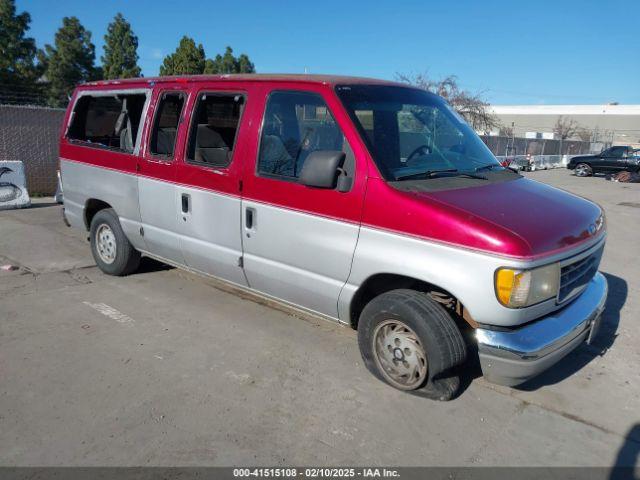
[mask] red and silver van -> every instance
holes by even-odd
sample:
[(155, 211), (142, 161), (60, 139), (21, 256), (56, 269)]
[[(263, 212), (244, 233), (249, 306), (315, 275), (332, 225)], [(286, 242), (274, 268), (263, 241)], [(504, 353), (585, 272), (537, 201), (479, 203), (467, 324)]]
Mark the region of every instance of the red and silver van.
[(566, 354), (595, 335), (607, 295), (607, 282), (598, 269), (607, 233), (601, 208), (582, 198), (523, 177), (500, 164), (464, 120), (440, 97), (406, 85), (369, 79), (310, 75), (224, 75), (133, 79), (90, 83), (77, 88), (70, 103), (60, 141), (60, 163), (66, 219), (72, 226), (90, 231), (91, 250), (100, 269), (111, 276), (135, 272), (142, 255), (210, 276), (357, 329), (359, 345), (365, 365), (376, 377), (401, 390), (414, 390), (431, 398), (448, 399), (455, 395), (467, 358), (478, 356), (487, 381), (516, 386), (555, 364)]

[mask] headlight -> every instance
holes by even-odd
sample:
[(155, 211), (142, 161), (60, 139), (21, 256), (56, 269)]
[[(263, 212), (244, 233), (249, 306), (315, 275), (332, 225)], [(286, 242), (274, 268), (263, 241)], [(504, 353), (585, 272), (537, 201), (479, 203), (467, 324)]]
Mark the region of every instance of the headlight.
[(505, 268), (498, 269), (495, 276), (495, 289), (497, 297), (501, 304), (507, 307), (514, 308), (524, 307), (536, 304), (556, 296), (559, 288), (560, 274), (560, 265), (556, 263), (533, 269), (527, 270), (521, 270)]

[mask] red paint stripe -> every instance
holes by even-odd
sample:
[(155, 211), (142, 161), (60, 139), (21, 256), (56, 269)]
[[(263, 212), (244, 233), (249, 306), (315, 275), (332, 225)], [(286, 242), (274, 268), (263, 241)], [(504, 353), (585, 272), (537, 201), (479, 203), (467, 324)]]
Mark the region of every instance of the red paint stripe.
[(416, 234), (365, 222), (356, 222), (333, 216), (319, 214), (311, 211), (293, 208), (289, 206), (262, 200), (248, 196), (234, 195), (220, 191), (167, 180), (161, 180), (147, 175), (135, 174), (108, 167), (98, 166), (71, 159), (60, 157), (60, 161), (64, 161), (88, 166), (96, 168), (101, 168), (123, 174), (141, 177), (160, 182), (165, 182), (180, 187), (188, 188), (241, 200), (242, 199), (267, 206), (335, 221), (351, 225), (358, 225), (373, 230), (439, 245), (497, 257), (523, 261), (533, 261), (548, 257), (554, 256), (567, 251), (576, 249), (594, 238), (599, 238), (592, 245), (599, 243), (604, 233), (600, 232), (599, 236), (586, 239), (580, 243), (571, 245), (541, 254), (528, 256), (511, 255), (463, 245), (456, 243)]

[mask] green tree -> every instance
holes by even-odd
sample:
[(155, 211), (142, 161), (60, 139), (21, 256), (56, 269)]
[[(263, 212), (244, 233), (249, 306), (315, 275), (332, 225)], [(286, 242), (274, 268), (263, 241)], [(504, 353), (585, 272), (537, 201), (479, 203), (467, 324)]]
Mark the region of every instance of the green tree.
[(104, 49), (104, 54), (101, 58), (103, 66), (103, 78), (108, 79), (139, 77), (141, 73), (141, 69), (137, 64), (139, 57), (137, 53), (138, 43), (138, 38), (132, 31), (130, 23), (126, 21), (122, 14), (118, 13), (113, 20), (108, 26), (107, 33), (104, 37), (105, 42)]
[(246, 54), (241, 54), (238, 58), (237, 64), (238, 66), (238, 73), (255, 73), (255, 67)]
[(0, 0), (0, 99), (13, 101), (17, 99), (11, 97), (24, 97), (24, 101), (30, 101), (35, 89), (35, 83), (41, 73), (35, 61), (37, 50), (34, 38), (25, 37), (31, 20), (29, 13), (25, 12), (16, 15), (15, 0)]
[(191, 38), (184, 36), (180, 41), (179, 45), (175, 52), (165, 57), (163, 63), (160, 67), (160, 76), (194, 74), (203, 74), (205, 66), (205, 53), (202, 44), (196, 45), (195, 41)]
[(101, 69), (95, 67), (95, 47), (91, 42), (91, 33), (83, 27), (77, 17), (64, 17), (62, 26), (55, 34), (54, 46), (46, 45), (44, 51), (39, 51), (39, 59), (45, 68), (44, 73), (49, 85), (48, 103), (53, 106), (65, 106), (74, 87), (81, 82), (97, 79), (101, 77)]
[(255, 69), (254, 65), (246, 54), (242, 54), (238, 57), (233, 56), (233, 49), (227, 45), (224, 55), (216, 55), (215, 59), (207, 59), (205, 64), (204, 73), (209, 74), (249, 73), (255, 73)]

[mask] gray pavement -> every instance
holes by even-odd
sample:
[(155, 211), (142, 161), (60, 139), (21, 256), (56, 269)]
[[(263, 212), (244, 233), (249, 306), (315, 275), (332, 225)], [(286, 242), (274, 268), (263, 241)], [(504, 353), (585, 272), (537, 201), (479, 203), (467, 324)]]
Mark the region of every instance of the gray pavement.
[(636, 464), (640, 450), (640, 263), (637, 252), (640, 239), (640, 186), (608, 183), (602, 177), (578, 179), (564, 170), (533, 172), (526, 175), (597, 201), (607, 212), (609, 238), (601, 269), (606, 273), (611, 290), (600, 338), (595, 346), (583, 346), (551, 371), (519, 389), (495, 387), (476, 377), (457, 400), (441, 404), (397, 391), (379, 382), (365, 370), (358, 353), (355, 332), (325, 321), (273, 308), (251, 297), (235, 295), (218, 283), (148, 261), (141, 272), (125, 278), (108, 277), (96, 270), (84, 233), (63, 226), (59, 207), (46, 198), (27, 210), (0, 212), (0, 264), (19, 264), (21, 270), (0, 273), (0, 465), (40, 466), (81, 465), (418, 465), (604, 466)]

